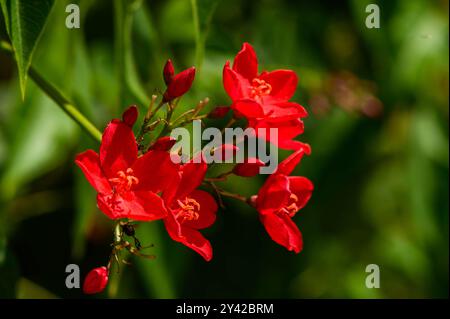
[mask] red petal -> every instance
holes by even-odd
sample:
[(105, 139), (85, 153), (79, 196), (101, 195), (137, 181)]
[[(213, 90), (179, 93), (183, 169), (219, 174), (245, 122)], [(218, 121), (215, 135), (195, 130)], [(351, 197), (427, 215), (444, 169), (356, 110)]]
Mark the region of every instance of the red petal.
[(285, 206), (288, 201), (289, 197), (291, 193), (289, 189), (289, 182), (287, 177), (283, 175), (275, 174), (269, 177), (259, 191), (256, 201), (256, 205), (257, 209), (260, 214), (270, 214), (280, 209)]
[(100, 165), (99, 155), (92, 150), (88, 150), (76, 156), (75, 163), (80, 167), (89, 183), (93, 186), (96, 191), (102, 193), (107, 193), (111, 192), (111, 188), (109, 183), (104, 174)]
[(245, 116), (247, 118), (260, 118), (265, 116), (265, 113), (263, 107), (258, 103), (253, 100), (247, 99), (243, 99), (233, 103), (231, 107), (241, 115)]
[[(301, 149), (305, 150), (307, 148), (311, 149), (309, 148), (311, 147), (307, 144), (303, 143), (299, 141), (293, 140), (281, 140), (283, 141), (279, 141), (278, 147), (282, 149), (296, 151)], [(305, 154), (309, 154), (309, 153), (305, 151)]]
[(270, 95), (271, 97), (281, 101), (287, 101), (294, 95), (298, 82), (298, 78), (295, 72), (291, 70), (274, 70), (276, 71), (266, 72), (262, 73), (259, 78), (265, 81), (271, 85), (272, 89)]
[(247, 97), (250, 85), (248, 80), (241, 75), (232, 70), (229, 66), (229, 62), (227, 62), (224, 67), (223, 72), (223, 82), (224, 88), (227, 93), (233, 101), (235, 101)]
[(195, 77), (195, 67), (191, 67), (179, 73), (172, 78), (172, 80), (168, 86), (166, 91), (164, 95), (164, 100), (169, 101), (181, 96), (185, 94), (191, 87)]
[(241, 49), (236, 56), (234, 60), (233, 66), (233, 70), (240, 74), (247, 79), (251, 80), (257, 76), (258, 68), (258, 63), (256, 54), (252, 46), (248, 43), (244, 43)]
[(175, 241), (179, 242), (192, 249), (201, 255), (206, 261), (210, 261), (212, 258), (212, 248), (210, 242), (198, 231), (192, 228), (184, 227), (178, 223), (175, 219), (172, 214), (169, 213), (167, 217), (164, 221), (166, 228), (171, 238)]
[(289, 182), (289, 187), (290, 191), (296, 195), (298, 199), (297, 203), (296, 203), (299, 208), (299, 210), (303, 208), (307, 203), (311, 197), (314, 187), (311, 181), (308, 179), (304, 177), (298, 176), (290, 176), (289, 178), (288, 176)]
[(176, 199), (183, 198), (194, 191), (202, 182), (206, 173), (207, 169), (207, 165), (205, 162), (199, 163), (195, 163), (189, 162), (182, 166), (181, 179), (179, 184), (177, 193), (175, 197)]
[(195, 190), (187, 196), (195, 200), (200, 204), (199, 219), (190, 221), (185, 221), (182, 226), (190, 227), (196, 229), (202, 229), (211, 226), (215, 222), (216, 218), (216, 214), (218, 207), (216, 202), (214, 198), (208, 193), (204, 191), (200, 190)]
[[(276, 145), (280, 148), (285, 149), (299, 149), (299, 144), (295, 141), (291, 140), (300, 134), (304, 132), (304, 125), (302, 121), (298, 119), (293, 120), (283, 121), (262, 120), (256, 121), (249, 121), (249, 126), (255, 128), (257, 136), (266, 140)], [(270, 128), (276, 128), (277, 130), (278, 136), (270, 133)]]
[(278, 102), (274, 104), (265, 104), (264, 107), (265, 116), (269, 117), (271, 121), (281, 121), (292, 120), (308, 116), (307, 115), (307, 112), (302, 106), (297, 103), (291, 102)]
[(163, 218), (167, 215), (167, 212), (163, 201), (161, 197), (156, 194), (152, 192), (137, 191), (133, 193), (135, 196), (128, 201), (126, 203), (129, 210), (127, 216), (132, 219), (137, 220), (147, 221), (151, 221)]
[(259, 174), (260, 168), (266, 164), (257, 158), (253, 157), (250, 158), (248, 158), (243, 162), (245, 163), (240, 163), (235, 166), (233, 170), (233, 174), (243, 177), (251, 177)]
[(107, 268), (103, 266), (104, 267), (99, 267), (94, 269), (89, 272), (84, 281), (83, 286), (83, 292), (86, 294), (93, 294), (102, 292), (105, 288), (108, 282), (108, 272)]
[(126, 193), (126, 198), (117, 195), (109, 194), (108, 195), (102, 194), (98, 194), (97, 199), (97, 203), (101, 211), (111, 219), (116, 219), (127, 218), (144, 221), (150, 221), (164, 218), (167, 214), (163, 201), (159, 196), (152, 192), (140, 191)]
[(299, 149), (293, 153), (280, 163), (279, 164), (276, 171), (279, 174), (290, 175), (292, 171), (293, 171), (300, 161), (305, 153), (303, 149)]
[(177, 165), (172, 162), (170, 158), (170, 154), (164, 151), (153, 150), (148, 152), (144, 155), (138, 158), (132, 167), (134, 174), (139, 180), (138, 184), (134, 186), (133, 190), (138, 190), (151, 191), (157, 193), (165, 190), (175, 182), (178, 182), (179, 178), (178, 169)]
[(260, 215), (261, 222), (262, 222), (266, 230), (272, 239), (272, 240), (288, 249), (289, 251), (293, 251), (298, 254), (303, 248), (303, 242), (301, 233), (295, 223), (286, 215), (266, 214), (268, 215)]
[(130, 127), (132, 127), (135, 123), (137, 119), (138, 115), (138, 110), (136, 106), (134, 104), (126, 109), (122, 115), (122, 119), (124, 123)]
[(121, 170), (124, 171), (132, 165), (137, 158), (137, 146), (133, 132), (129, 126), (118, 120), (114, 120), (109, 123), (103, 134), (100, 150), (100, 162), (104, 172), (107, 177), (111, 177), (115, 176), (117, 172)]

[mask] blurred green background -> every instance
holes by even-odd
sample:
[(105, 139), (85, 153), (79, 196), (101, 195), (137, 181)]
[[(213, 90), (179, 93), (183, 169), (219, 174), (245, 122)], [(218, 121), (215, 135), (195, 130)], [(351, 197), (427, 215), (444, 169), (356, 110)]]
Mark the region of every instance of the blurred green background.
[[(149, 252), (157, 256), (155, 261), (132, 259), (133, 266), (125, 268), (114, 296), (123, 298), (220, 297), (328, 298), (413, 298), (448, 297), (449, 135), (449, 56), (448, 1), (320, 1), (240, 0), (78, 1), (57, 0), (33, 58), (33, 64), (50, 82), (54, 83), (102, 130), (111, 118), (118, 117), (128, 104), (138, 104), (142, 115), (149, 95), (163, 90), (162, 68), (166, 58), (173, 58), (177, 71), (194, 64), (199, 70), (192, 91), (181, 101), (182, 108), (187, 109), (206, 96), (212, 100), (207, 108), (230, 103), (222, 87), (222, 68), (226, 60), (232, 59), (246, 40), (256, 48), (261, 69), (291, 68), (298, 73), (300, 80), (295, 100), (306, 107), (311, 115), (305, 119), (306, 131), (300, 138), (312, 146), (313, 154), (305, 159), (293, 174), (306, 176), (315, 183), (315, 191), (309, 204), (294, 218), (304, 236), (304, 250), (296, 256), (270, 240), (253, 209), (232, 200), (225, 200), (227, 210), (219, 211), (217, 223), (204, 232), (214, 247), (214, 258), (209, 264), (191, 250), (171, 240), (160, 221), (140, 226), (136, 232), (143, 244), (155, 243)], [(0, 52), (0, 297), (14, 298), (83, 297), (80, 289), (65, 288), (65, 265), (72, 263), (80, 265), (83, 277), (90, 269), (107, 263), (112, 235), (112, 223), (96, 208), (95, 193), (74, 163), (75, 153), (99, 146), (64, 114), (32, 81), (28, 81), (25, 99), (21, 98), (15, 62), (8, 54)], [(265, 177), (248, 179), (233, 178), (222, 187), (249, 195), (256, 193)], [(81, 13), (81, 29), (65, 28), (65, 6), (70, 3), (79, 3)], [(379, 3), (381, 11), (381, 29), (365, 28), (366, 4)], [(365, 285), (367, 264), (378, 264), (381, 271), (381, 289), (367, 289)], [(9, 39), (0, 20), (0, 39)], [(281, 151), (280, 160), (289, 154)]]

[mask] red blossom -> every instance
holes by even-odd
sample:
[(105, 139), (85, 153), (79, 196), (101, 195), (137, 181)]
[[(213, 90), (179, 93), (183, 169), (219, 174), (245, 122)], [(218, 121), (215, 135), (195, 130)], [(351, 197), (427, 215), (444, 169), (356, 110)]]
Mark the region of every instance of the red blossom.
[(168, 191), (163, 194), (164, 200), (169, 213), (164, 220), (165, 226), (171, 238), (176, 241), (181, 243), (197, 252), (207, 261), (212, 260), (212, 247), (210, 243), (198, 230), (211, 226), (215, 221), (216, 217), (217, 205), (213, 197), (209, 193), (196, 189), (202, 182), (206, 173), (207, 167), (207, 163), (196, 163), (190, 162), (179, 166), (179, 179)]
[(277, 170), (266, 181), (259, 191), (254, 203), (259, 213), (260, 219), (271, 238), (277, 243), (298, 254), (303, 249), (303, 242), (301, 232), (292, 220), (296, 213), (306, 205), (312, 195), (313, 185), (311, 181), (304, 177), (298, 176), (289, 176), (304, 155), (309, 153), (309, 149), (300, 148), (277, 166)]
[(307, 116), (306, 110), (300, 105), (294, 102), (288, 102), (295, 92), (298, 81), (297, 75), (291, 70), (274, 70), (276, 71), (258, 73), (258, 63), (256, 53), (250, 44), (244, 43), (241, 50), (236, 56), (232, 68), (229, 62), (226, 63), (223, 72), (223, 81), (224, 87), (233, 102), (231, 107), (235, 112), (238, 117), (246, 117), (249, 122), (249, 127), (290, 127), (289, 132), (282, 132), (277, 139), (271, 139), (267, 136), (260, 136), (284, 149), (298, 149), (299, 145), (295, 143), (291, 143), (293, 138), (303, 132), (303, 122), (299, 119)]
[(95, 268), (90, 271), (86, 277), (83, 284), (83, 292), (86, 294), (94, 294), (102, 292), (105, 288), (108, 282), (108, 271), (106, 267), (102, 266), (102, 267)]
[(185, 94), (191, 87), (195, 77), (195, 67), (191, 67), (173, 76), (173, 67), (172, 63), (169, 59), (164, 69), (164, 78), (167, 84), (167, 88), (163, 96), (164, 103), (170, 101)]
[(178, 175), (176, 165), (171, 161), (168, 152), (154, 150), (138, 157), (138, 150), (134, 134), (129, 125), (116, 119), (109, 123), (103, 134), (99, 154), (92, 150), (88, 150), (76, 156), (75, 163), (80, 167), (88, 181), (97, 191), (97, 203), (100, 210), (112, 219), (128, 218), (136, 220), (150, 221), (165, 217), (167, 213), (162, 199), (156, 194), (167, 189)]

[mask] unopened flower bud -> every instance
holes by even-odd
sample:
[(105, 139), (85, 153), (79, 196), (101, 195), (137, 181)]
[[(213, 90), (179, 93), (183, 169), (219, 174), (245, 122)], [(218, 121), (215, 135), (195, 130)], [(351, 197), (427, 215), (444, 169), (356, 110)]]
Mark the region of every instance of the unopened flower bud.
[(108, 282), (108, 271), (106, 267), (102, 266), (102, 267), (95, 268), (89, 272), (84, 281), (83, 286), (83, 292), (86, 294), (94, 294), (102, 292), (105, 288)]
[(259, 172), (260, 167), (265, 166), (265, 163), (260, 160), (257, 158), (248, 158), (243, 162), (245, 163), (240, 163), (235, 166), (233, 170), (233, 174), (243, 177), (251, 177), (256, 175), (260, 173)]
[(218, 106), (208, 114), (208, 118), (222, 118), (226, 116), (230, 110), (230, 107), (228, 106)]
[(171, 82), (174, 76), (174, 67), (171, 60), (169, 59), (168, 59), (164, 67), (163, 71), (163, 75), (165, 83), (168, 86)]
[(127, 125), (130, 127), (132, 127), (136, 121), (138, 116), (138, 110), (136, 106), (134, 105), (132, 105), (125, 110), (122, 115), (122, 121)]
[(173, 138), (169, 136), (165, 136), (160, 138), (149, 148), (149, 150), (153, 150), (166, 151), (170, 150), (172, 147), (176, 142), (177, 141)]
[(163, 101), (166, 102), (170, 101), (185, 94), (191, 87), (195, 77), (195, 67), (191, 67), (175, 75), (172, 79), (168, 85), (167, 89), (163, 97)]
[(223, 144), (213, 150), (212, 152), (217, 160), (221, 160), (224, 161), (232, 157), (239, 151), (239, 147), (236, 146), (231, 144)]

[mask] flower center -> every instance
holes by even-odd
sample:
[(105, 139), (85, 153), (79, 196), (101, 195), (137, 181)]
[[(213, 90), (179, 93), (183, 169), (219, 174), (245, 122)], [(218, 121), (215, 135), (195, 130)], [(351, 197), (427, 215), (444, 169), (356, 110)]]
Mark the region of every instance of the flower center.
[(117, 172), (117, 177), (111, 178), (109, 180), (113, 188), (113, 192), (115, 193), (122, 194), (127, 192), (130, 191), (131, 187), (139, 183), (139, 179), (133, 175), (134, 173), (132, 169), (128, 168), (125, 172), (121, 170)]
[(293, 217), (299, 209), (298, 205), (297, 207), (298, 198), (295, 194), (291, 193), (288, 202), (288, 204), (284, 207), (277, 211), (278, 214), (286, 214), (290, 217)]
[(250, 95), (252, 98), (265, 96), (270, 94), (272, 90), (272, 86), (270, 84), (263, 80), (258, 78), (254, 78), (252, 81), (250, 88)]
[(177, 201), (178, 204), (180, 208), (178, 212), (177, 213), (176, 218), (179, 219), (180, 217), (182, 223), (186, 221), (190, 221), (197, 220), (199, 217), (200, 208), (200, 204), (194, 199), (186, 197), (184, 201), (178, 200)]

